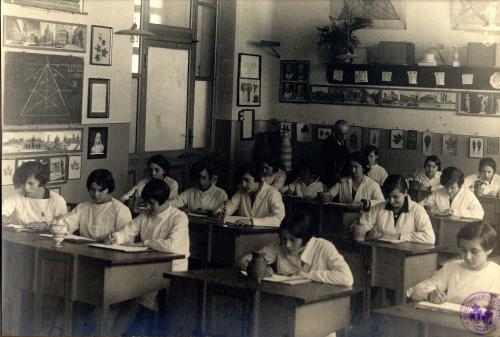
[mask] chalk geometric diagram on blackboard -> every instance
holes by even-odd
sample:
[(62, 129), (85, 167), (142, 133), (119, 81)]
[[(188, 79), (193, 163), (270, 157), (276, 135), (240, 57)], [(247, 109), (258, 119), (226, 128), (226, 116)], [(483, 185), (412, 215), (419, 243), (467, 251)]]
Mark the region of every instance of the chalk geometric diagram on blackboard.
[(331, 0), (331, 15), (334, 19), (341, 20), (348, 20), (355, 17), (367, 18), (372, 20), (371, 28), (377, 28), (400, 29), (406, 29), (406, 10), (405, 1), (397, 0)]
[(6, 57), (6, 70), (5, 121), (6, 125), (19, 124), (50, 124), (81, 123), (81, 110), (83, 79), (83, 59), (70, 56), (47, 55), (7, 52)]

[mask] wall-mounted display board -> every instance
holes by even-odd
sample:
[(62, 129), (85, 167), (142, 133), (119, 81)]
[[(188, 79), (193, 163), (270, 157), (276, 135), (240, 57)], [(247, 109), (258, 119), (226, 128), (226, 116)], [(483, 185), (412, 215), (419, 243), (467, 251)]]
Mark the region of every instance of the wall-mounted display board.
[(83, 58), (78, 57), (27, 53), (7, 52), (5, 56), (4, 110), (4, 125), (62, 124), (75, 123), (81, 123), (82, 96), (83, 84)]
[(309, 69), (310, 65), (309, 61), (280, 61), (280, 66), (281, 70), (280, 75), (280, 102), (295, 103), (307, 103), (307, 89), (309, 82)]

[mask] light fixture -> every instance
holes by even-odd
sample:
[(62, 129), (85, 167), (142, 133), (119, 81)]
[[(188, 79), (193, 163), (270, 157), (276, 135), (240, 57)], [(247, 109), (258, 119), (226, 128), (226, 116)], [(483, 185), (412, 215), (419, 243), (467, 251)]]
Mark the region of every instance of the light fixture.
[(115, 32), (116, 35), (127, 35), (131, 36), (131, 42), (135, 42), (137, 36), (155, 36), (155, 34), (146, 30), (140, 29), (138, 27), (136, 23), (134, 22), (130, 29), (120, 30)]

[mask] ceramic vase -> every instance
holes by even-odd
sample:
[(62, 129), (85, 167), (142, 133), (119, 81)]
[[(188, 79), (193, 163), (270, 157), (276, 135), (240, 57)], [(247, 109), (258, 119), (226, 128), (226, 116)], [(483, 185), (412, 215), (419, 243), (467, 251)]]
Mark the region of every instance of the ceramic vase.
[(267, 266), (266, 262), (264, 258), (264, 253), (258, 252), (253, 252), (252, 255), (252, 259), (248, 265), (247, 268), (247, 274), (250, 281), (255, 282), (260, 285), (260, 282), (265, 275), (267, 270)]

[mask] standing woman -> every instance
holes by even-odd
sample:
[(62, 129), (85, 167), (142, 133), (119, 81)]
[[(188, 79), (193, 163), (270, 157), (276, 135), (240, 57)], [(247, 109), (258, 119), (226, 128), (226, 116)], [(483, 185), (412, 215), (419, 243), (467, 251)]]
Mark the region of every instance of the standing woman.
[(430, 155), (425, 159), (424, 166), (424, 170), (418, 173), (414, 180), (418, 181), (424, 187), (434, 191), (442, 187), (440, 182), (441, 174), (440, 170), (441, 168), (441, 162), (439, 158), (435, 155)]
[(279, 168), (279, 161), (276, 156), (269, 155), (262, 158), (261, 162), (261, 166), (263, 174), (263, 180), (269, 185), (279, 190), (284, 187), (286, 179), (286, 172), (285, 172)]
[(496, 172), (496, 163), (494, 159), (488, 157), (486, 158), (482, 158), (479, 163), (479, 174), (473, 174), (466, 177), (464, 183), (464, 187), (474, 191), (476, 181), (479, 180), (481, 185), (479, 186), (482, 190), (482, 195), (486, 195), (495, 197), (500, 196), (500, 176)]
[(91, 199), (78, 204), (76, 208), (72, 210), (68, 216), (63, 219), (68, 227), (68, 231), (72, 233), (78, 229), (80, 230), (80, 235), (86, 237), (99, 241), (103, 241), (110, 233), (121, 230), (132, 222), (130, 210), (122, 203), (112, 197), (111, 194), (115, 188), (115, 182), (111, 172), (105, 169), (98, 169), (91, 172), (88, 177), (86, 185)]
[(58, 218), (67, 213), (67, 207), (64, 198), (58, 194), (48, 190), (46, 185), (50, 179), (50, 170), (48, 165), (33, 161), (29, 161), (22, 164), (15, 172), (13, 178), (14, 185), (16, 189), (15, 194), (2, 201), (2, 224), (13, 223), (37, 230), (47, 230)]
[(149, 159), (147, 164), (149, 173), (149, 177), (143, 179), (136, 184), (131, 190), (121, 197), (121, 201), (125, 202), (134, 194), (137, 189), (139, 195), (141, 195), (143, 189), (146, 184), (153, 179), (163, 180), (168, 186), (170, 190), (170, 195), (169, 200), (175, 199), (178, 195), (178, 183), (173, 179), (169, 175), (170, 165), (167, 159), (163, 156), (158, 154), (153, 156)]

